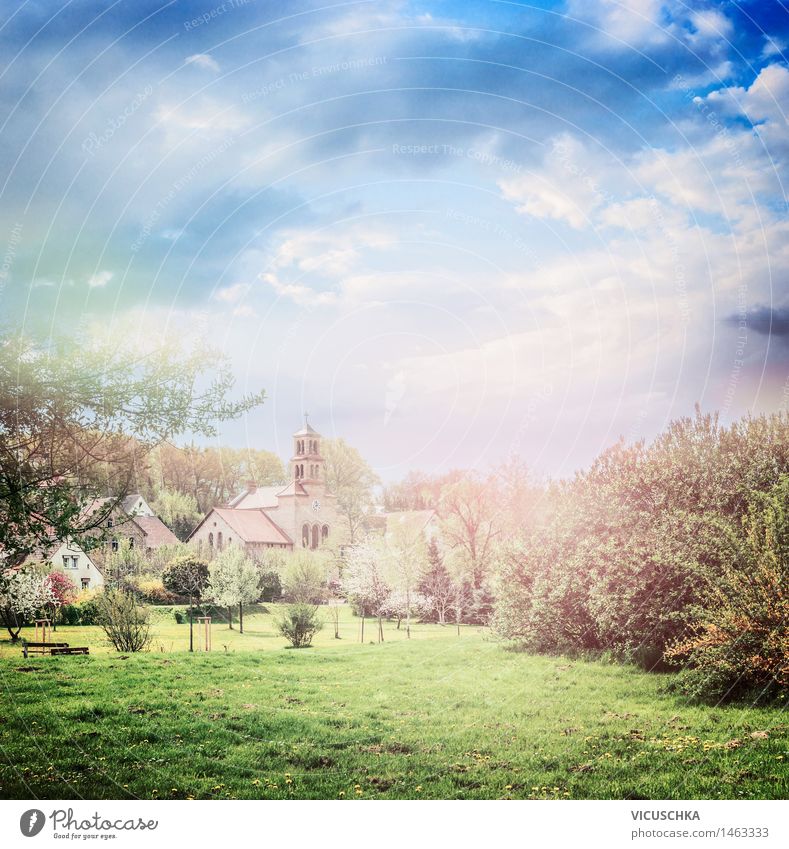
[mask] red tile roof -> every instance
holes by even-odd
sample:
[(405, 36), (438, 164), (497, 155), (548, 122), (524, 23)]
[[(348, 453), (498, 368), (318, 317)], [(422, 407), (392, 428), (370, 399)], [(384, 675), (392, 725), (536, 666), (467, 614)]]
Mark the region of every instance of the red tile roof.
[(147, 547), (152, 548), (157, 548), (164, 545), (176, 544), (180, 541), (171, 530), (157, 517), (139, 516), (135, 516), (131, 521), (141, 528), (145, 536), (145, 542)]
[(214, 508), (214, 512), (231, 527), (243, 542), (254, 543), (292, 544), (292, 539), (261, 509), (242, 509)]

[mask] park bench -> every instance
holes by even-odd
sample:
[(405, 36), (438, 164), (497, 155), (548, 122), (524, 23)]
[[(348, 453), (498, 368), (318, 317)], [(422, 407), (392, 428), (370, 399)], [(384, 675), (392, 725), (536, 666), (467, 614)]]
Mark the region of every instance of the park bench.
[(89, 647), (70, 647), (68, 643), (64, 642), (30, 642), (24, 639), (22, 639), (22, 647), (23, 655), (26, 659), (30, 653), (51, 654), (89, 654)]

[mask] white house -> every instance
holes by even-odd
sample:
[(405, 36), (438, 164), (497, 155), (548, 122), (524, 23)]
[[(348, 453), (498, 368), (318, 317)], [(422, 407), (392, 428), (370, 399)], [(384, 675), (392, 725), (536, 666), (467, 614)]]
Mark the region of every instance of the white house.
[(58, 542), (46, 557), (46, 561), (55, 569), (62, 571), (68, 576), (77, 590), (90, 589), (102, 587), (104, 583), (104, 576), (87, 553), (72, 541)]

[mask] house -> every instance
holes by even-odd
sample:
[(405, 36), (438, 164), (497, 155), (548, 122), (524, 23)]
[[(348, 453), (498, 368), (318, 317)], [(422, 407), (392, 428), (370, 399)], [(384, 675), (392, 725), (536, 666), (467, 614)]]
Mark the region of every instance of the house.
[(253, 484), (223, 507), (212, 508), (189, 537), (189, 542), (209, 557), (230, 543), (242, 545), (250, 556), (258, 555), (266, 549), (275, 548), (291, 551), (298, 547), (316, 549), (326, 544), (330, 539), (337, 522), (335, 498), (325, 487), (325, 461), (321, 453), (321, 436), (304, 418), (305, 426), (293, 434), (293, 455), (290, 460), (290, 482), (285, 486), (258, 487)]
[(51, 566), (52, 570), (58, 570), (64, 572), (69, 578), (77, 590), (92, 589), (104, 586), (104, 575), (88, 554), (74, 542), (68, 540), (63, 542), (58, 542), (45, 554), (43, 559)]
[[(106, 544), (92, 552), (93, 557), (101, 567), (109, 552), (118, 550), (121, 540), (128, 539), (130, 546), (138, 548), (148, 553), (165, 545), (174, 545), (179, 543), (178, 538), (157, 516), (140, 494), (132, 494), (127, 496), (112, 508), (104, 519), (102, 528), (95, 533), (101, 532), (106, 538)], [(102, 498), (92, 502), (87, 509), (87, 513), (105, 512), (114, 499)]]

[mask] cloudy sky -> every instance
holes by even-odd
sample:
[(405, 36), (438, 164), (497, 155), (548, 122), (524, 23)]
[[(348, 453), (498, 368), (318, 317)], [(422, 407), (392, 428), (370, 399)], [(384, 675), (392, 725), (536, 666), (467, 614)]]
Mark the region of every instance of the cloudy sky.
[(203, 336), (231, 356), (240, 389), (266, 387), (270, 400), (259, 411), (225, 429), (223, 442), (289, 451), (289, 435), (306, 407), (316, 428), (356, 444), (387, 480), (414, 468), (484, 467), (516, 451), (543, 474), (569, 474), (618, 438), (649, 437), (696, 404), (727, 419), (786, 407), (789, 400), (789, 236), (785, 181), (789, 175), (789, 12), (782, 2), (694, 2), (635, 0), (351, 2), (28, 0), (0, 11), (0, 313), (12, 326), (80, 335), (95, 329), (133, 334), (145, 345), (171, 334)]

